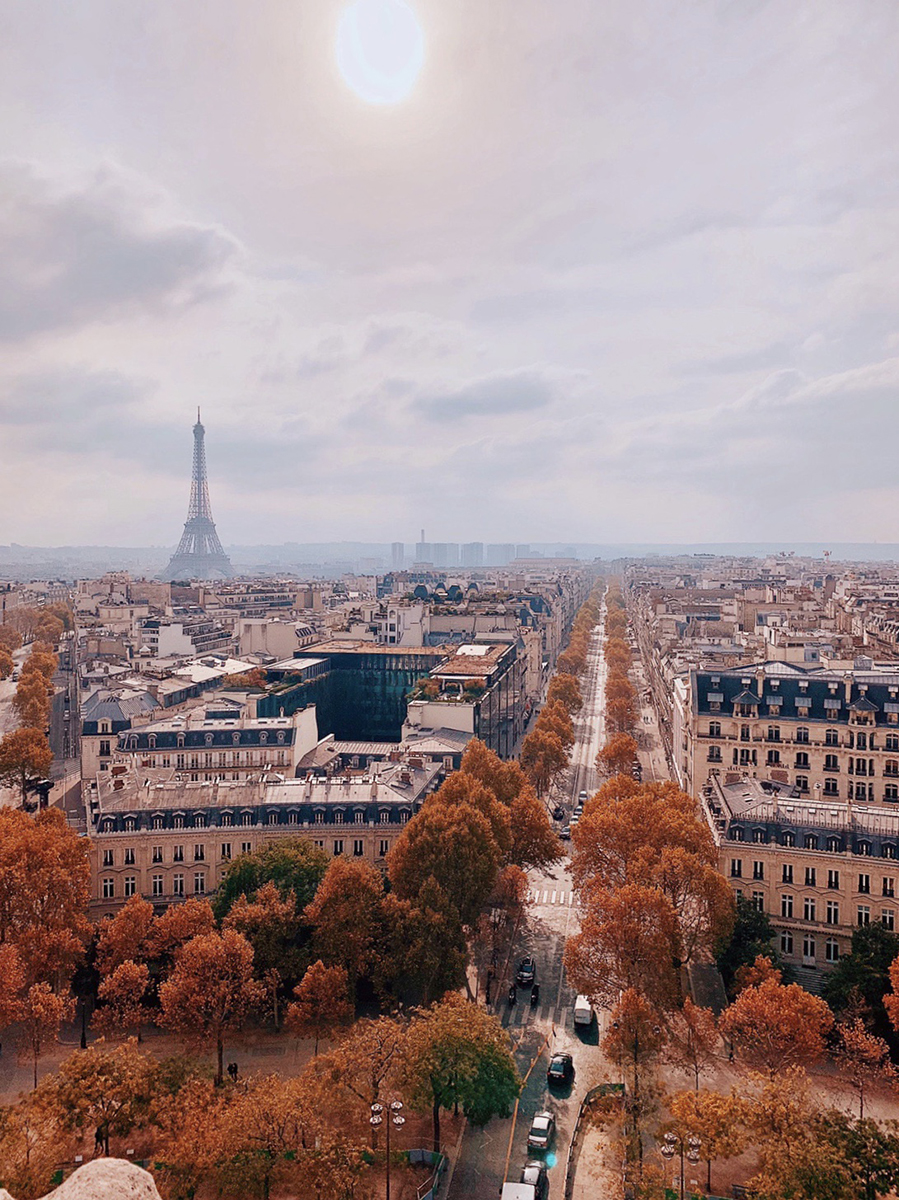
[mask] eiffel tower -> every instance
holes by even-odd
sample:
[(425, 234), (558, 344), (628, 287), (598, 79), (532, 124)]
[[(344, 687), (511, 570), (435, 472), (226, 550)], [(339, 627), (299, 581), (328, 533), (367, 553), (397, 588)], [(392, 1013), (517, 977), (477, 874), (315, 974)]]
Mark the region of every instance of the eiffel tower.
[(180, 542), (167, 567), (157, 578), (165, 580), (228, 578), (235, 574), (219, 540), (212, 515), (208, 489), (204, 440), (205, 430), (200, 419), (199, 406), (197, 422), (193, 428), (194, 444), (191, 491), (188, 515)]

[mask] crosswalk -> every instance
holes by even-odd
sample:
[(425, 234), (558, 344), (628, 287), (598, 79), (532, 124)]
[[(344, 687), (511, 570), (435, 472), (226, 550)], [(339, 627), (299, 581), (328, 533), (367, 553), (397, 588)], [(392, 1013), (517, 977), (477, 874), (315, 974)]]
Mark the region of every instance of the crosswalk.
[(574, 892), (566, 889), (532, 889), (528, 891), (527, 902), (533, 905), (546, 905), (569, 906), (574, 903)]

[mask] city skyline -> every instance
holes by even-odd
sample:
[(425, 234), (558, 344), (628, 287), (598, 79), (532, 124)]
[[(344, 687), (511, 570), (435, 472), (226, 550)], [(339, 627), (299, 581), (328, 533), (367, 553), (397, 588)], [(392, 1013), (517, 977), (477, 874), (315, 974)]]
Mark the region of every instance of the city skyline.
[(570, 1), (555, 7), (551, 28), (536, 7), (412, 4), (424, 35), (424, 64), (405, 100), (369, 105), (347, 86), (334, 57), (339, 2), (304, 7), (270, 0), (249, 11), (230, 0), (215, 9), (140, 3), (125, 10), (94, 0), (68, 10), (37, 0), (8, 23), (0, 52), (0, 155), (3, 175), (0, 418), (7, 454), (0, 542), (142, 544), (183, 523), (184, 429), (198, 401), (207, 417), (218, 521), (226, 542), (396, 538), (398, 529), (426, 524), (436, 540), (477, 524), (484, 540), (678, 541), (895, 539), (896, 488), (887, 456), (895, 430), (897, 194), (894, 56), (897, 13), (827, 4), (679, 11)]

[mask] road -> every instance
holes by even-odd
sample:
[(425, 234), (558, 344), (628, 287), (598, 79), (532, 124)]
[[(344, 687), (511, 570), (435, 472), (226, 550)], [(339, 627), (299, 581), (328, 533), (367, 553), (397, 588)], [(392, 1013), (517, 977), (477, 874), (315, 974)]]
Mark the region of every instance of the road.
[[(549, 1168), (550, 1200), (562, 1200), (567, 1155), (580, 1103), (588, 1089), (607, 1078), (605, 1061), (597, 1046), (602, 1032), (596, 1021), (588, 1031), (575, 1031), (573, 1023), (574, 993), (564, 978), (563, 957), (566, 939), (579, 927), (567, 859), (550, 872), (530, 872), (529, 903), (510, 956), (510, 973), (514, 974), (516, 962), (527, 953), (535, 957), (541, 1004), (532, 1009), (524, 992), (513, 1008), (505, 1001), (509, 978), (499, 984), (497, 1012), (512, 1038), (516, 1061), (525, 1082), (514, 1119), (495, 1119), (482, 1129), (466, 1127), (447, 1196), (451, 1200), (496, 1200), (506, 1178), (516, 1181), (528, 1156), (527, 1135), (533, 1115), (545, 1107), (554, 1113), (557, 1125), (555, 1143), (546, 1158)], [(603, 736), (603, 709), (605, 670), (603, 655), (604, 613), (593, 634), (582, 689), (584, 705), (575, 723), (576, 740), (567, 777), (554, 798), (571, 810), (580, 790), (595, 790), (594, 760)], [(567, 1051), (573, 1055), (577, 1075), (571, 1089), (547, 1089), (546, 1069), (551, 1052)]]

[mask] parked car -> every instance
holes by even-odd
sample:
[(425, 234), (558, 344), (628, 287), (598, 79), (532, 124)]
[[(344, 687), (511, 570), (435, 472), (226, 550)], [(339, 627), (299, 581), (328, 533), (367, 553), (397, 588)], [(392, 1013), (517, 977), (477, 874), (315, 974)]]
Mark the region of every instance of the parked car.
[(535, 1200), (546, 1200), (548, 1193), (548, 1178), (545, 1164), (538, 1160), (529, 1160), (522, 1171), (520, 1182), (533, 1187)]
[(536, 966), (535, 961), (532, 957), (528, 956), (520, 961), (516, 975), (516, 982), (519, 987), (531, 987), (536, 981)]
[(572, 1055), (568, 1053), (554, 1053), (550, 1060), (547, 1072), (547, 1082), (551, 1085), (567, 1085), (574, 1080), (575, 1072)]
[(561, 840), (566, 841), (570, 840), (571, 836), (571, 829), (570, 825), (566, 825), (561, 828), (559, 832), (559, 836)]
[(588, 794), (586, 790), (580, 790), (578, 798), (578, 803), (581, 808), (588, 798)]
[(574, 1008), (574, 1024), (577, 1026), (587, 1026), (591, 1025), (594, 1017), (594, 1012), (588, 998), (582, 994), (576, 997)]
[(555, 1120), (553, 1114), (548, 1111), (540, 1111), (534, 1117), (528, 1135), (527, 1144), (529, 1149), (540, 1150), (548, 1150), (552, 1143), (555, 1129)]

